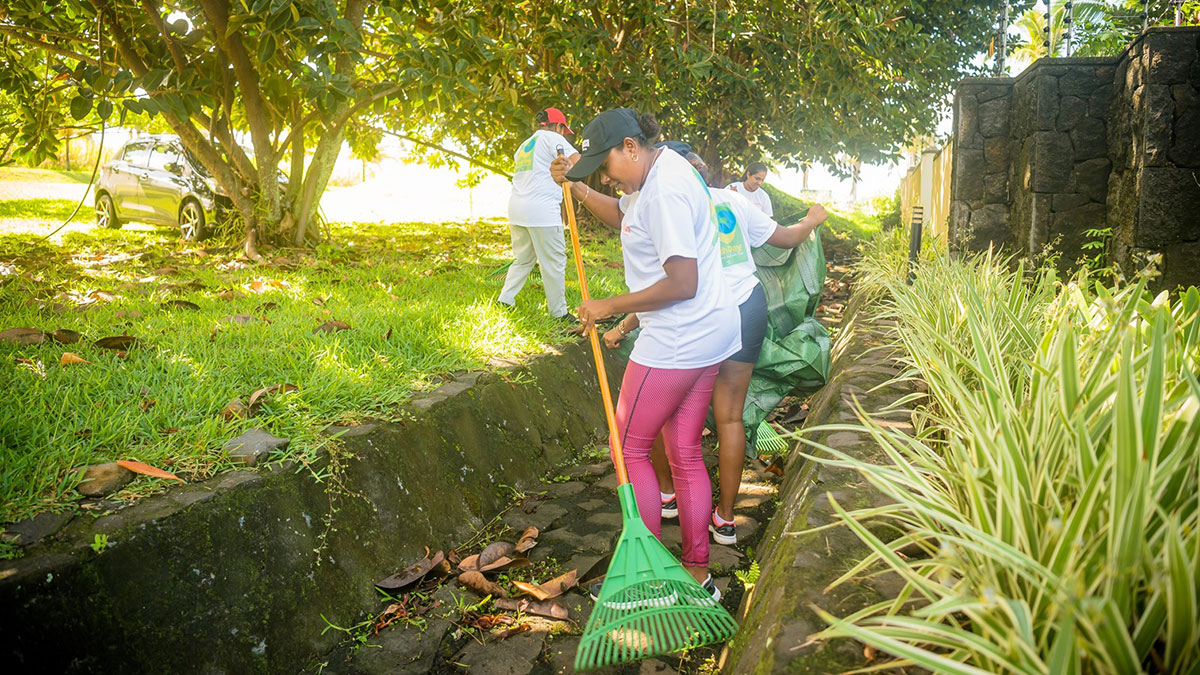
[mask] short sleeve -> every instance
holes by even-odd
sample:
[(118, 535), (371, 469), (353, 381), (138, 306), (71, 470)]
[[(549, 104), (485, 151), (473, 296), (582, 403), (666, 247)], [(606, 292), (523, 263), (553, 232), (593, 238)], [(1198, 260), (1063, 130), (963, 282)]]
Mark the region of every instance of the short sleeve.
[(743, 224), (748, 243), (753, 248), (762, 247), (774, 233), (778, 225), (771, 217), (752, 204), (750, 208), (742, 209), (743, 212), (738, 214), (739, 222)]
[(773, 217), (773, 206), (768, 193), (764, 189), (760, 188), (759, 189), (762, 193), (762, 198), (763, 212), (769, 217)]
[[(564, 154), (568, 157), (578, 153), (578, 152), (565, 137), (555, 132), (551, 132), (553, 136), (555, 146), (561, 144), (564, 150)], [(553, 148), (556, 155), (557, 153), (556, 148)]]
[(670, 193), (659, 196), (648, 203), (644, 203), (639, 206), (641, 219), (654, 247), (660, 264), (665, 264), (667, 260), (676, 256), (695, 259), (699, 257), (694, 225), (692, 220), (695, 216), (694, 206), (688, 203), (685, 195), (680, 193)]

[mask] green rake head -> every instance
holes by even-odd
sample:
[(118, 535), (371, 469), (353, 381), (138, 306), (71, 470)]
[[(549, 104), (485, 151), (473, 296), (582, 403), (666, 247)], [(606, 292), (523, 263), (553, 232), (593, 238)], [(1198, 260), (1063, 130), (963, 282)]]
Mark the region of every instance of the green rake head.
[(757, 428), (756, 439), (756, 450), (761, 453), (776, 454), (784, 451), (787, 447), (786, 441), (778, 435), (772, 427), (766, 421), (762, 421)]
[(615, 548), (604, 584), (582, 637), (575, 660), (575, 670), (589, 670), (729, 640), (734, 636), (737, 626), (731, 615), (687, 572), (676, 558), (645, 526), (638, 513), (632, 485), (624, 484), (617, 488), (624, 519), (623, 530)]

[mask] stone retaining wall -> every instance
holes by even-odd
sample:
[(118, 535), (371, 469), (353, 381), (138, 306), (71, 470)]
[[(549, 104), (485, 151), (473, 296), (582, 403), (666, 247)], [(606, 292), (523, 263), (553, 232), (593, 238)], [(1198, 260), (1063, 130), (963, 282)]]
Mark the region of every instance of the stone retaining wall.
[[(146, 499), (102, 517), (78, 516), (56, 533), (30, 546), (22, 559), (0, 562), (0, 643), (10, 667), (23, 672), (144, 672), (209, 673), (294, 672), (344, 637), (325, 623), (347, 626), (362, 620), (379, 603), (371, 584), (423, 555), (424, 547), (449, 548), (461, 542), (511, 499), (510, 486), (531, 485), (555, 465), (564, 464), (606, 432), (590, 349), (580, 341), (504, 374), (472, 374), (415, 401), (406, 421), (339, 428), (346, 452), (333, 479), (328, 456), (314, 468), (327, 476), (319, 482), (309, 470), (288, 465), (257, 471), (237, 471)], [(108, 547), (98, 554), (90, 548), (96, 534), (108, 535)], [(623, 364), (610, 360), (610, 381), (618, 384)]]
[(1200, 282), (1200, 28), (1151, 28), (1115, 58), (1041, 59), (1016, 78), (972, 78), (959, 83), (955, 100), (955, 145), (949, 237), (952, 248), (984, 251), (993, 243), (1024, 257), (1059, 252), (1061, 269), (1073, 267), (1080, 256), (1096, 253), (1083, 249), (1089, 229), (1112, 228), (1111, 257), (1129, 273), (1140, 270), (1150, 258), (1161, 254), (1161, 287)]
[[(721, 658), (723, 674), (775, 673), (825, 675), (866, 665), (861, 644), (847, 639), (805, 646), (808, 637), (826, 627), (811, 607), (815, 605), (840, 617), (897, 594), (902, 586), (898, 576), (887, 574), (849, 583), (827, 592), (823, 589), (868, 553), (866, 546), (845, 527), (797, 536), (799, 532), (835, 521), (828, 494), (847, 510), (884, 504), (884, 497), (864, 482), (856, 471), (814, 464), (800, 455), (812, 449), (802, 445), (791, 454), (779, 493), (780, 506), (763, 536), (756, 557), (761, 569), (759, 579), (743, 600), (739, 613), (740, 631)], [(913, 390), (914, 384), (887, 383), (905, 369), (885, 342), (888, 326), (867, 317), (869, 299), (857, 294), (851, 301), (839, 330), (828, 384), (811, 399), (803, 436), (869, 461), (884, 461), (876, 446), (864, 435), (841, 431), (807, 431), (817, 425), (856, 422), (855, 399), (889, 426), (912, 430), (907, 412), (880, 412)]]

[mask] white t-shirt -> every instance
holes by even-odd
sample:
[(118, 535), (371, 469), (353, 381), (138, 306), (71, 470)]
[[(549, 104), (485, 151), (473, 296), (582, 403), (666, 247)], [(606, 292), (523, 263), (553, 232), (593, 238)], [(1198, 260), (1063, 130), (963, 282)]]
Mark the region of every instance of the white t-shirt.
[(718, 189), (710, 191), (717, 217), (721, 256), (725, 276), (736, 303), (740, 305), (749, 299), (759, 281), (756, 275), (756, 267), (751, 254), (751, 249), (763, 246), (776, 230), (777, 224), (742, 195), (731, 190)]
[[(759, 280), (756, 275), (756, 268), (750, 249), (764, 245), (779, 225), (740, 194), (727, 189), (715, 189), (710, 191), (717, 219), (723, 272), (736, 304), (740, 305), (748, 300)], [(636, 192), (620, 197), (618, 206), (622, 213), (629, 211), (638, 200), (640, 193)]]
[(509, 220), (513, 224), (529, 227), (562, 227), (560, 208), (563, 195), (561, 186), (554, 182), (549, 173), (549, 166), (557, 154), (557, 146), (561, 145), (567, 158), (577, 152), (561, 134), (540, 128), (522, 143), (514, 155), (515, 166), (509, 205)]
[(626, 283), (632, 293), (642, 290), (667, 277), (662, 265), (673, 256), (696, 259), (698, 271), (696, 296), (657, 310), (638, 312), (641, 331), (630, 358), (641, 365), (658, 368), (683, 369), (706, 367), (723, 361), (741, 349), (739, 312), (722, 273), (716, 226), (716, 214), (703, 180), (687, 161), (672, 151), (661, 151), (635, 200), (623, 200), (629, 208), (622, 217), (621, 234)]
[(743, 196), (756, 206), (768, 216), (773, 216), (773, 208), (769, 196), (763, 188), (759, 188), (752, 192), (746, 190), (743, 181), (736, 181), (725, 188)]

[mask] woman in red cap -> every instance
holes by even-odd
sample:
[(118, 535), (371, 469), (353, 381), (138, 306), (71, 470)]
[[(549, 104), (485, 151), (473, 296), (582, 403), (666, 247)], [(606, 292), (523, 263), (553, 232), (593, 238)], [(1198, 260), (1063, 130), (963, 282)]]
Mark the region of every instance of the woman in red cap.
[(563, 192), (550, 176), (549, 167), (560, 145), (572, 159), (579, 155), (562, 134), (573, 134), (562, 112), (555, 108), (548, 108), (536, 113), (534, 133), (521, 144), (514, 156), (515, 165), (509, 207), (510, 230), (514, 261), (509, 268), (498, 302), (506, 306), (512, 307), (535, 263), (539, 264), (550, 316), (575, 322), (575, 318), (569, 314), (565, 297), (565, 278), (566, 250), (560, 208)]

